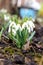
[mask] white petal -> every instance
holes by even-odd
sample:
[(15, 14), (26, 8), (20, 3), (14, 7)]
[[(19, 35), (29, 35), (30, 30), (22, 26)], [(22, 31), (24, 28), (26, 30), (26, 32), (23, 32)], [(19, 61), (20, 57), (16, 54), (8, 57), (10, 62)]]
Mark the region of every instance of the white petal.
[(16, 30), (21, 29), (21, 28), (20, 24), (17, 24), (17, 26)]
[(10, 26), (11, 28), (11, 26), (16, 28), (16, 23), (15, 22), (11, 22)]
[(28, 27), (28, 26), (26, 22), (22, 25), (22, 29), (26, 28), (24, 27)]
[(31, 21), (27, 21), (27, 24), (31, 27), (35, 28), (35, 26), (33, 22)]
[(16, 31), (13, 29), (12, 28), (12, 32), (14, 36), (16, 35)]
[(8, 32), (9, 34), (11, 30), (9, 26)]
[(29, 33), (31, 32), (30, 27), (27, 28), (27, 29)]
[(11, 26), (12, 28), (12, 32), (14, 32), (15, 34), (16, 28), (16, 23), (9, 21), (12, 23), (10, 23), (8, 32), (10, 33), (11, 31)]

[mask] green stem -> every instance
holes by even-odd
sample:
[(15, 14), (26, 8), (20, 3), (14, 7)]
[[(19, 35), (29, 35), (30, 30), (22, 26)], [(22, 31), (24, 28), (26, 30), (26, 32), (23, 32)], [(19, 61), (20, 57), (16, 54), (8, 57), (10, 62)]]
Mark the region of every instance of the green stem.
[(33, 32), (32, 32), (31, 36), (29, 38), (30, 42), (35, 34), (35, 31)]
[(0, 39), (1, 41), (2, 34), (4, 30), (3, 26), (2, 29), (0, 32)]

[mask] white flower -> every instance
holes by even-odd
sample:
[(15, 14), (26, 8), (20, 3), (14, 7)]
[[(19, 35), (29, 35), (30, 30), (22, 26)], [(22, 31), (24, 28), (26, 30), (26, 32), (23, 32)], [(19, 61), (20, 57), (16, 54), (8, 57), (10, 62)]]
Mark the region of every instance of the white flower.
[(22, 31), (23, 29), (28, 27), (27, 23), (25, 23), (27, 22), (23, 23), (22, 27)]
[(27, 28), (28, 32), (30, 33), (31, 32), (30, 28), (27, 23), (26, 21), (22, 26), (22, 30), (26, 28)]
[(5, 9), (1, 9), (0, 12), (3, 13), (7, 13), (7, 10)]
[(27, 21), (27, 24), (30, 28), (32, 32), (35, 27), (34, 23), (31, 21)]
[(21, 27), (20, 24), (17, 24), (17, 26), (16, 30), (20, 29), (21, 31)]
[(31, 32), (31, 30), (29, 26), (27, 29), (30, 34)]
[(12, 32), (14, 36), (16, 35), (16, 31), (13, 29), (12, 28)]
[(31, 30), (32, 32), (35, 27), (34, 23), (32, 21), (29, 21), (25, 22), (22, 26), (22, 30), (26, 28), (27, 28), (28, 31), (30, 34)]
[(15, 36), (16, 34), (16, 27), (17, 27), (15, 22), (11, 22), (9, 26), (8, 32), (10, 33), (11, 31), (11, 26), (12, 28), (12, 32)]
[(6, 21), (10, 20), (10, 17), (8, 15), (4, 15), (4, 20)]
[(10, 20), (9, 23), (10, 23), (8, 32), (10, 33), (11, 31), (11, 26), (12, 28), (12, 32), (15, 36), (18, 29), (19, 30), (21, 31), (25, 29), (26, 28), (30, 34), (32, 30), (33, 32), (33, 30), (35, 27), (34, 23), (31, 21), (24, 22), (22, 26), (19, 25), (21, 24), (16, 24), (16, 23)]

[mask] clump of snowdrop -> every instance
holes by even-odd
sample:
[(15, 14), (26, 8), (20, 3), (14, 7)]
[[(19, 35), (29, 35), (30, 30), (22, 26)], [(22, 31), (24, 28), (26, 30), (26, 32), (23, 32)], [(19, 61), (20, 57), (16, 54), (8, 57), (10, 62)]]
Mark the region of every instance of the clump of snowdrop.
[(8, 33), (10, 34), (9, 38), (10, 36), (10, 39), (15, 40), (16, 44), (16, 45), (18, 48), (22, 48), (22, 47), (25, 43), (28, 38), (30, 39), (28, 40), (32, 39), (33, 35), (34, 37), (35, 32), (33, 31), (35, 27), (34, 23), (32, 21), (28, 21), (28, 20), (22, 24), (22, 26), (18, 23), (17, 25), (16, 22), (10, 20), (10, 25), (9, 26)]
[[(7, 28), (8, 28), (8, 38), (11, 39), (11, 40), (16, 42), (16, 45), (18, 48), (22, 48), (22, 47), (28, 39), (31, 40), (35, 33), (34, 31), (35, 26), (34, 23), (32, 22), (32, 20), (28, 20), (28, 18), (26, 18), (24, 20), (22, 20), (21, 19), (19, 20), (16, 16), (13, 16), (11, 17), (8, 13), (5, 13), (8, 12), (6, 10), (5, 11), (4, 10), (1, 11), (2, 13), (0, 13), (0, 16), (1, 16), (2, 20), (4, 20), (6, 23), (4, 27), (4, 30), (3, 30), (3, 28), (2, 28), (2, 32)], [(2, 33), (0, 31), (1, 34), (0, 37), (2, 36)], [(6, 21), (8, 21), (6, 22)], [(9, 22), (7, 23), (7, 22)]]
[(8, 32), (9, 30), (9, 34), (11, 32), (11, 28), (12, 26), (12, 31), (14, 34), (15, 36), (16, 31), (20, 29), (21, 31), (25, 29), (26, 28), (30, 34), (33, 30), (34, 30), (35, 26), (33, 22), (31, 21), (26, 21), (28, 22), (24, 22), (21, 27), (20, 24), (16, 24), (15, 22), (10, 22), (9, 28)]

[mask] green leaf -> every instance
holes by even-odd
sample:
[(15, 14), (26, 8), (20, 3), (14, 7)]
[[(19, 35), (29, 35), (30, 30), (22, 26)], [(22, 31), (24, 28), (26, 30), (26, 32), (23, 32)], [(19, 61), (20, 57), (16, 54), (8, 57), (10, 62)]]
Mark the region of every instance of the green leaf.
[(35, 31), (33, 32), (32, 32), (30, 37), (29, 38), (30, 42), (35, 34)]

